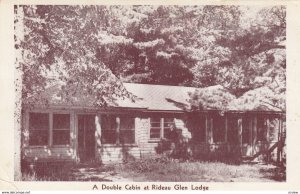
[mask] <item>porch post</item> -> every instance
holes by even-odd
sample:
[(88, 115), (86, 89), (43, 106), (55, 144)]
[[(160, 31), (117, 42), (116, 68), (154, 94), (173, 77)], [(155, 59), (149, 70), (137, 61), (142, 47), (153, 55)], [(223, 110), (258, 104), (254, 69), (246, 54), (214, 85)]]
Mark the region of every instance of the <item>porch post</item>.
[(209, 116), (205, 115), (205, 143), (208, 144), (209, 142), (208, 126), (208, 117)]
[(282, 137), (281, 138), (282, 132), (282, 116), (280, 116), (278, 123), (278, 140), (277, 155), (277, 163), (279, 164), (281, 162), (282, 158), (282, 149), (281, 145)]
[(74, 123), (73, 122), (74, 130), (74, 139), (75, 143), (74, 141), (75, 156), (76, 162), (79, 162), (80, 159), (79, 158), (78, 140), (79, 135), (77, 134), (79, 133), (78, 130), (78, 114), (74, 112), (73, 111), (74, 117), (73, 115), (74, 121), (73, 119)]
[(208, 144), (212, 144), (213, 142), (213, 133), (212, 129), (213, 127), (213, 123), (212, 119), (214, 119), (210, 116), (206, 116), (206, 121), (207, 141)]
[(253, 152), (252, 151), (253, 156), (255, 153), (256, 155), (255, 150), (257, 138), (257, 116), (255, 113), (253, 120), (253, 125), (252, 140), (252, 146)]
[(100, 147), (101, 147), (101, 116), (100, 114), (96, 114), (95, 119), (95, 124), (96, 128), (95, 133), (95, 137), (97, 148)]
[(239, 118), (238, 121), (238, 140), (240, 153), (239, 154), (241, 157), (242, 153), (242, 118)]
[(29, 127), (29, 113), (26, 109), (25, 113), (25, 117), (24, 115), (25, 122), (23, 123), (25, 123), (24, 136), (24, 147), (30, 146), (29, 145), (29, 132), (30, 134)]
[(270, 119), (269, 116), (266, 120), (267, 129), (266, 130), (266, 140), (268, 144), (270, 142), (269, 138), (270, 128)]
[(95, 157), (96, 161), (100, 161), (101, 159), (101, 151), (100, 151), (97, 149), (101, 147), (101, 135), (102, 137), (101, 131), (102, 133), (101, 124), (101, 115), (99, 113), (95, 115), (95, 143), (96, 141), (95, 150)]
[(227, 114), (224, 115), (225, 119), (225, 139), (226, 147), (226, 151), (229, 152), (230, 150), (228, 142), (228, 118)]
[(120, 144), (120, 137), (119, 139), (120, 135), (120, 118), (118, 115), (116, 118), (116, 144)]
[(227, 136), (228, 132), (228, 120), (227, 115), (223, 116), (225, 117), (225, 139), (224, 139), (227, 144), (228, 138)]
[[(270, 120), (269, 115), (266, 120), (267, 129), (266, 130), (266, 135), (267, 149), (269, 149), (270, 143), (269, 137), (270, 125)], [(271, 154), (268, 150), (267, 155), (267, 162), (271, 162), (270, 161)]]
[(75, 114), (73, 110), (70, 114), (70, 131), (71, 135), (70, 136), (71, 138), (70, 143), (72, 148), (74, 149), (72, 155), (73, 153), (73, 158), (76, 159), (77, 159), (77, 140), (76, 142), (78, 135), (77, 137), (76, 128), (76, 123)]
[(49, 135), (48, 142), (49, 140), (48, 145), (48, 146), (52, 146), (53, 144), (53, 113), (52, 110), (49, 114), (49, 127), (50, 125), (49, 130)]
[(252, 143), (253, 135), (253, 120), (251, 115), (249, 115), (249, 137), (248, 138), (250, 139), (248, 139), (251, 151), (250, 153), (252, 157), (253, 154), (253, 147)]

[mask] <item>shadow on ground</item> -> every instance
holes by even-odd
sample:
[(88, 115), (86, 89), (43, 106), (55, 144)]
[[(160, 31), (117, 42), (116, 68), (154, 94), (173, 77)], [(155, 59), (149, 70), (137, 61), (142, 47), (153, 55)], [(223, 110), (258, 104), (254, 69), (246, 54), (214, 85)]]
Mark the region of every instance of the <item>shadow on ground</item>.
[(263, 168), (259, 170), (260, 174), (262, 174), (264, 178), (266, 178), (276, 181), (281, 181), (279, 182), (286, 181), (286, 168), (283, 166), (277, 166), (273, 168)]
[(61, 163), (41, 163), (34, 165), (29, 166), (24, 170), (23, 175), (23, 180), (26, 181), (98, 181), (103, 182), (108, 181), (106, 182), (117, 181), (129, 181), (121, 176), (116, 171), (113, 165), (109, 165), (103, 166), (105, 165), (87, 163), (85, 164), (77, 164), (65, 163), (59, 162)]

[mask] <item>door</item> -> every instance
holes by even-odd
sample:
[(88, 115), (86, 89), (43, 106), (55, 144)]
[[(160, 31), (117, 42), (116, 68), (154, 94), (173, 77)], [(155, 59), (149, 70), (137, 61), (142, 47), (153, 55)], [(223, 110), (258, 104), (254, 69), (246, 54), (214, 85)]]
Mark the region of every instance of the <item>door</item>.
[(95, 123), (95, 115), (78, 115), (78, 153), (80, 161), (81, 162), (90, 162), (95, 160), (95, 150), (96, 152), (95, 145), (95, 128), (96, 130)]

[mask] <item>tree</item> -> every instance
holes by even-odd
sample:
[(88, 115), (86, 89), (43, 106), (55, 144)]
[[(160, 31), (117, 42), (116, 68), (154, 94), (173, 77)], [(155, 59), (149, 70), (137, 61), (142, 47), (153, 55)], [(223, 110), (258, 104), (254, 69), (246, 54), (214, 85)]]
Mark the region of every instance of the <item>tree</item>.
[(24, 24), (26, 31), (24, 44), (21, 45), (25, 52), (27, 52), (22, 69), (24, 73), (23, 82), (23, 90), (24, 98), (35, 93), (44, 88), (49, 81), (63, 81), (65, 85), (64, 90), (69, 91), (66, 97), (71, 96), (73, 91), (79, 88), (84, 88), (84, 92), (92, 93), (97, 97), (95, 104), (102, 105), (107, 100), (106, 96), (117, 95), (117, 96), (128, 95), (121, 83), (102, 60), (97, 58), (97, 50), (99, 45), (107, 45), (107, 47), (116, 44), (120, 46), (128, 44), (131, 40), (125, 37), (111, 34), (112, 31), (117, 31), (119, 26), (110, 27), (108, 23), (109, 10), (103, 6), (23, 6), (25, 15)]
[(21, 180), (21, 120), (22, 98), (22, 72), (20, 68), (22, 61), (22, 52), (19, 46), (21, 46), (20, 45), (24, 38), (23, 19), (23, 13), (24, 15), (22, 8), (19, 6), (15, 6), (14, 10), (15, 16), (14, 21), (15, 25), (15, 29), (16, 57), (16, 62), (15, 60), (16, 66), (16, 77), (15, 84), (16, 98), (14, 114), (14, 124), (15, 128), (14, 135), (14, 147), (15, 145), (14, 154), (14, 180)]
[[(286, 79), (285, 70), (286, 66), (285, 45), (285, 32), (286, 28), (285, 19), (285, 7), (281, 6), (270, 7), (264, 8), (257, 12), (255, 20), (252, 20), (240, 17), (242, 24), (229, 36), (220, 36), (215, 42), (217, 46), (212, 47), (223, 49), (220, 53), (226, 53), (217, 57), (218, 61), (214, 61), (212, 65), (199, 64), (194, 70), (197, 75), (194, 81), (199, 86), (204, 86), (208, 84), (219, 84), (225, 87), (231, 93), (238, 97), (243, 98), (252, 91), (259, 91), (264, 88), (273, 92), (266, 96), (261, 96), (262, 101), (270, 104), (275, 107), (285, 110), (285, 95)], [(228, 51), (224, 52), (224, 49), (228, 49)], [(250, 99), (254, 101), (257, 99)]]
[(109, 101), (114, 101), (114, 96), (121, 97), (132, 97), (125, 89), (120, 81), (113, 75), (111, 71), (103, 62), (98, 60), (96, 56), (96, 50), (99, 44), (126, 44), (131, 41), (121, 36), (107, 34), (110, 32), (118, 29), (106, 25), (109, 14), (107, 8), (102, 6), (32, 6), (15, 6), (15, 46), (17, 54), (16, 63), (16, 71), (18, 76), (16, 80), (16, 92), (18, 97), (15, 110), (16, 126), (15, 180), (20, 180), (21, 130), (22, 132), (21, 124), (22, 118), (21, 109), (23, 105), (31, 102), (30, 99), (46, 89), (45, 88), (52, 84), (58, 83), (62, 84), (62, 97), (66, 100), (72, 100), (73, 93), (80, 89), (83, 94), (95, 95), (94, 105), (98, 106), (104, 105)]

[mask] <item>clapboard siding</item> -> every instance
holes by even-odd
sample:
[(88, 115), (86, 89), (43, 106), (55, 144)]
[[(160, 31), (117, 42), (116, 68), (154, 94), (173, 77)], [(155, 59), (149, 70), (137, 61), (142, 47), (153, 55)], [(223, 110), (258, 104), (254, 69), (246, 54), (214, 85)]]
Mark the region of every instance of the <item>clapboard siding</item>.
[(98, 160), (103, 163), (117, 162), (121, 162), (125, 160), (134, 159), (140, 158), (140, 150), (137, 146), (131, 147), (133, 146), (121, 146), (107, 147), (103, 146), (103, 147), (97, 149), (98, 155), (99, 156)]
[(136, 131), (138, 138), (138, 142), (137, 142), (139, 149), (140, 147), (140, 152), (142, 157), (147, 155), (155, 153), (155, 147), (157, 147), (158, 143), (156, 142), (151, 142), (149, 141), (150, 133), (149, 135), (150, 129), (150, 118), (146, 117), (139, 117), (137, 118), (136, 119)]
[(50, 147), (46, 146), (44, 147), (28, 147), (23, 149), (23, 153), (25, 158), (28, 160), (41, 161), (46, 159), (65, 160), (75, 160), (76, 158), (76, 154), (75, 150), (71, 147), (67, 146), (63, 147)]

